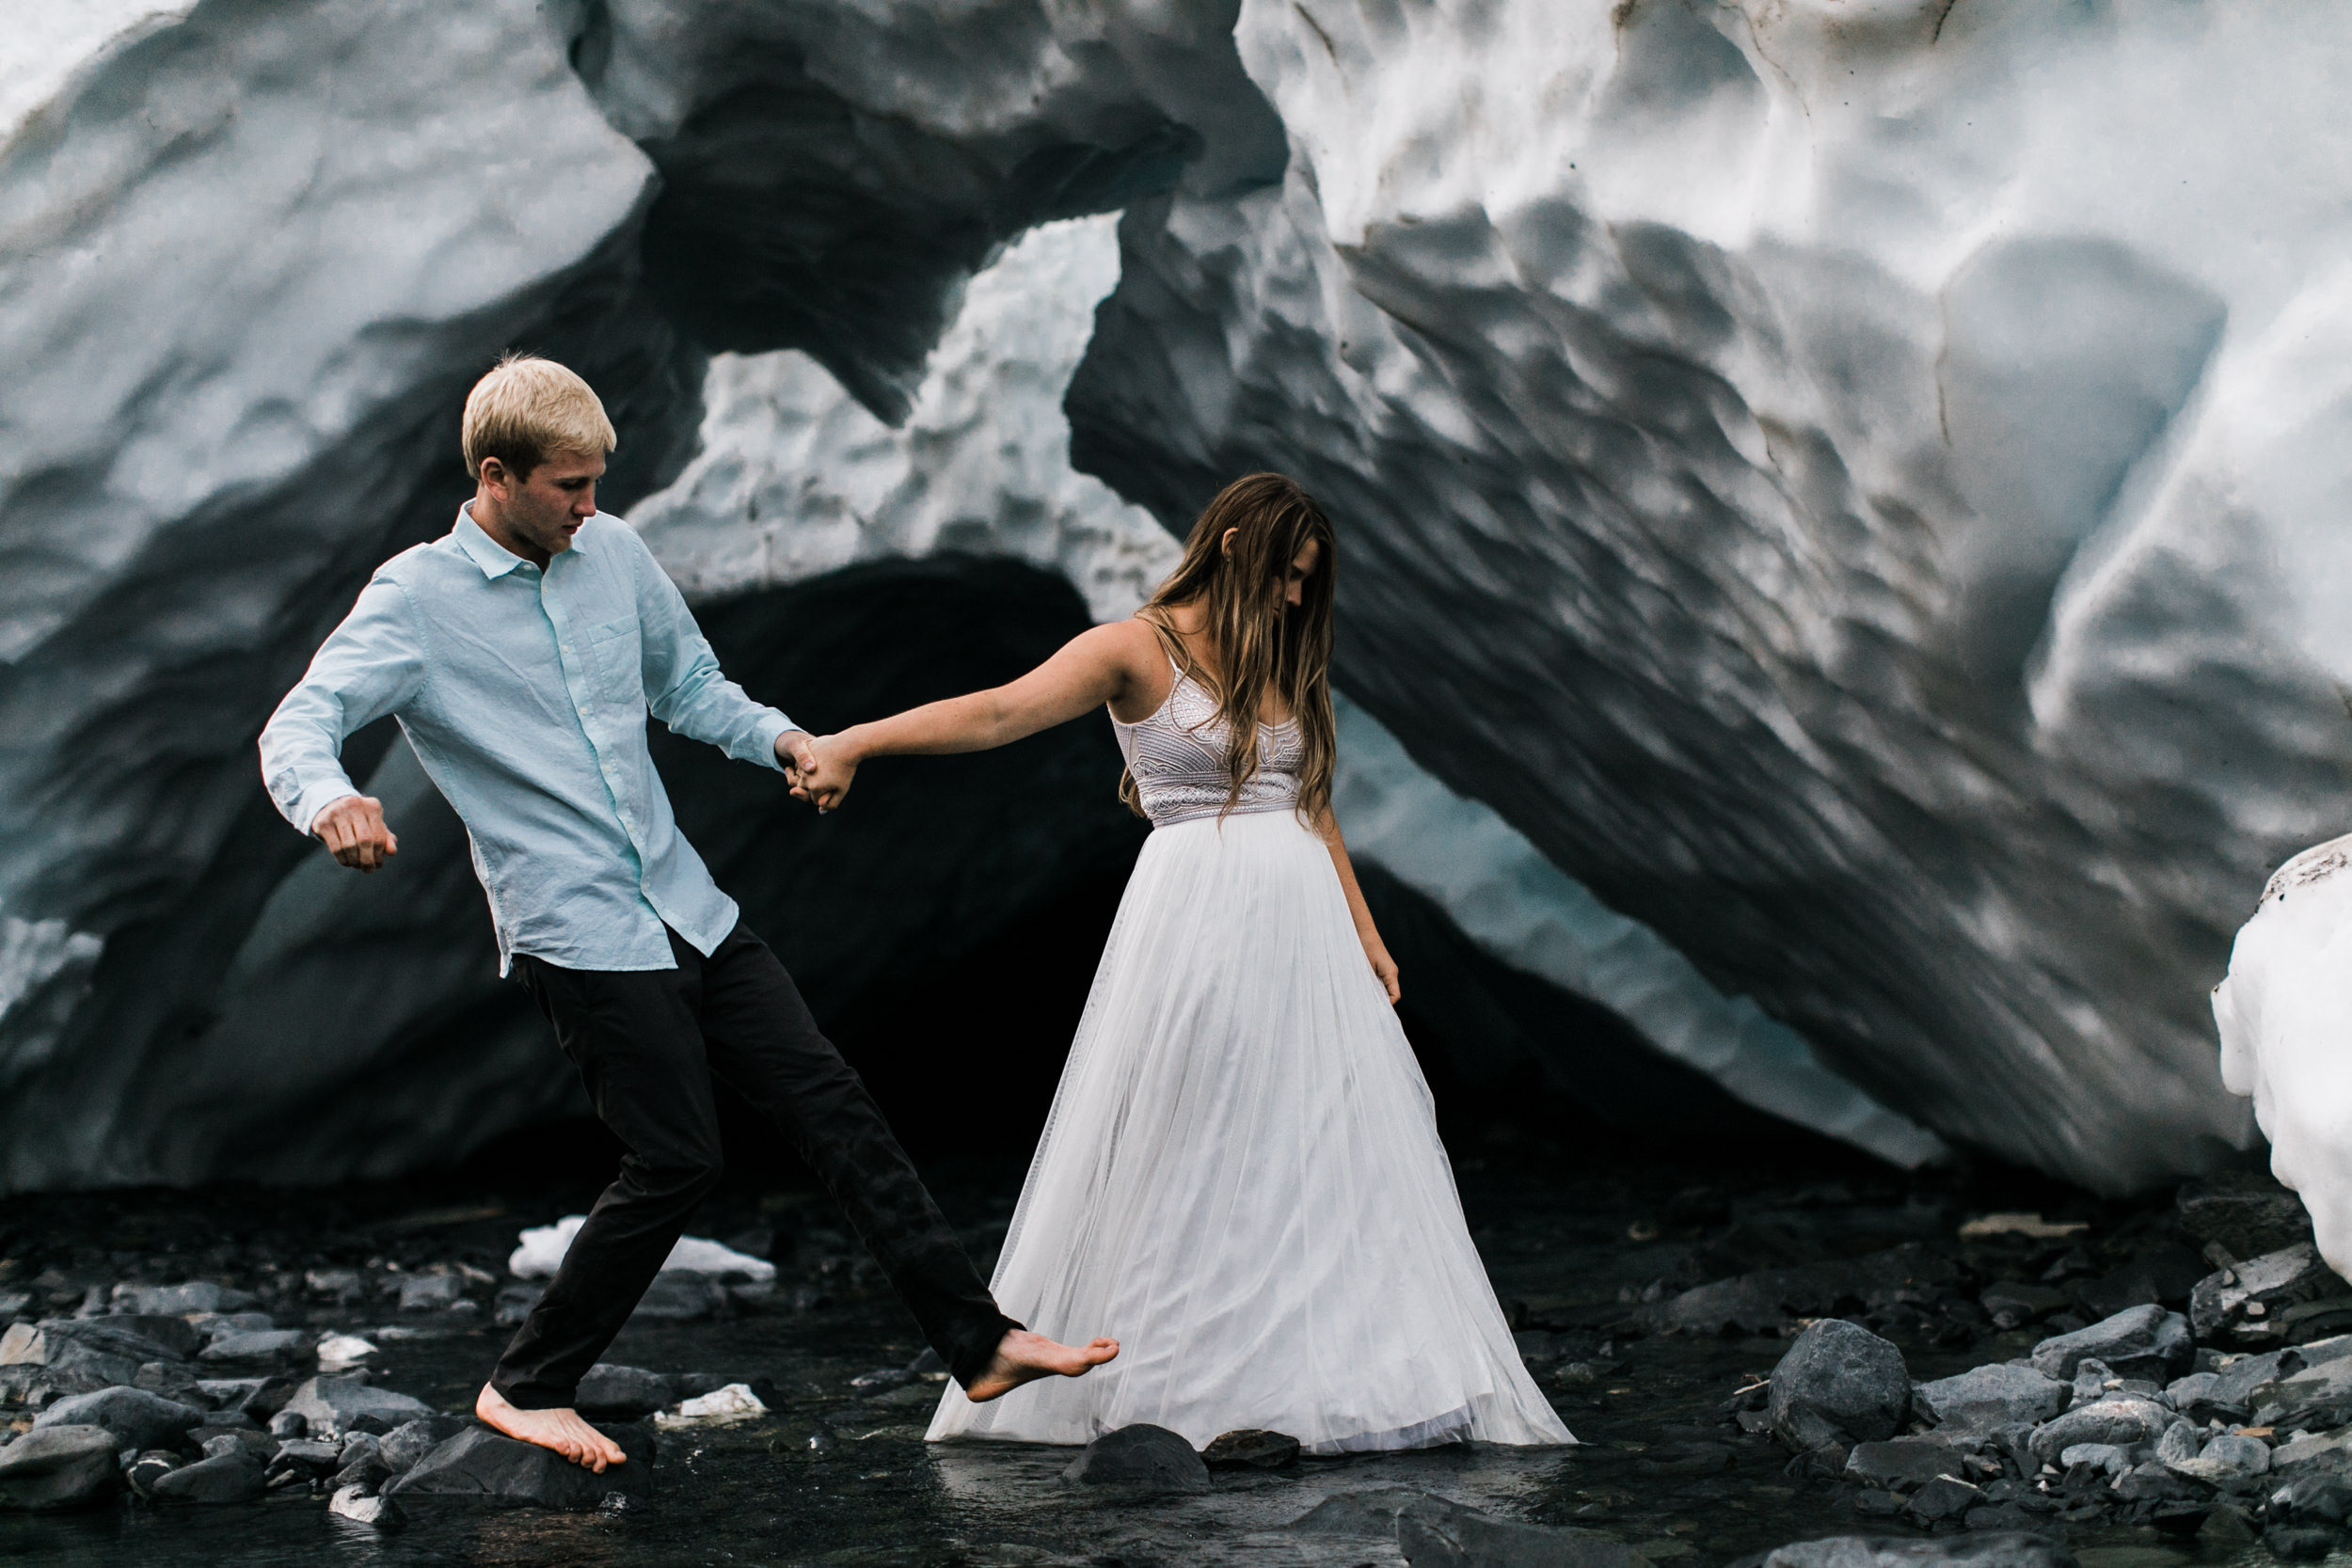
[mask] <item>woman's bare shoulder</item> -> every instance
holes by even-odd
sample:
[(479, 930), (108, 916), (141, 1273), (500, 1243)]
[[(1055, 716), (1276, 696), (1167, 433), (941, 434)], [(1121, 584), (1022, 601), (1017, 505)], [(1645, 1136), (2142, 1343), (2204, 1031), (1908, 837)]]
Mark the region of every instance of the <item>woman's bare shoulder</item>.
[(1161, 632), (1149, 621), (1139, 615), (1124, 621), (1104, 624), (1086, 635), (1099, 639), (1103, 653), (1117, 659), (1126, 678), (1123, 689), (1110, 705), (1114, 717), (1124, 722), (1136, 722), (1154, 712), (1166, 699), (1173, 678), (1170, 659)]

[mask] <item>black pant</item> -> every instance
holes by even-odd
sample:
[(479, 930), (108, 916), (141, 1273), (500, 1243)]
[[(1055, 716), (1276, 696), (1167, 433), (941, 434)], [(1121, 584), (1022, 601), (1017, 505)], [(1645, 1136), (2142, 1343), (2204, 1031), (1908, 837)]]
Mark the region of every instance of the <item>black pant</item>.
[(723, 1080), (781, 1128), (843, 1209), (954, 1377), (968, 1386), (1014, 1322), (1002, 1315), (860, 1079), (821, 1034), (787, 973), (764, 942), (739, 924), (707, 958), (672, 931), (675, 970), (641, 972), (574, 971), (518, 955), (512, 971), (538, 1001), (583, 1080), (599, 1117), (627, 1146), (619, 1177), (596, 1203), (551, 1283), (501, 1357), (491, 1385), (517, 1408), (569, 1407), (580, 1378), (619, 1332), (723, 1168), (712, 1079)]

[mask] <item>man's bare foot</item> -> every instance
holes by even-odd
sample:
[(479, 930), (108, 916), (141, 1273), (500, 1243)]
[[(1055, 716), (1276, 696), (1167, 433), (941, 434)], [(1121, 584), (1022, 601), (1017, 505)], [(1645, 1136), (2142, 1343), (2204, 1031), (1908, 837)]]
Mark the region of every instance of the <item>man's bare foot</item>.
[(1068, 1346), (1022, 1329), (1006, 1333), (983, 1373), (964, 1389), (967, 1399), (976, 1403), (990, 1402), (1030, 1381), (1051, 1375), (1076, 1377), (1116, 1357), (1120, 1348), (1116, 1340), (1101, 1337), (1081, 1347)]
[(524, 1410), (515, 1407), (486, 1383), (477, 1401), (475, 1415), (485, 1423), (512, 1437), (550, 1449), (599, 1474), (611, 1465), (626, 1463), (626, 1454), (619, 1447), (569, 1408)]

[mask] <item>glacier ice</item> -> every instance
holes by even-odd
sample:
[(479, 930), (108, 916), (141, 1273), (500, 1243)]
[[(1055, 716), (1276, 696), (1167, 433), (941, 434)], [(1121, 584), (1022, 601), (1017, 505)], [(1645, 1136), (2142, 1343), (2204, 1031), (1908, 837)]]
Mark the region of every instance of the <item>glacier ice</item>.
[[(485, 1116), (530, 1115), (552, 1091), (504, 997), (455, 979), (465, 888), (422, 876), (407, 907), (321, 884), (254, 784), (249, 737), (373, 562), (443, 523), (464, 483), (451, 451), (456, 400), (493, 353), (522, 341), (581, 366), (621, 425), (612, 504), (627, 514), (689, 469), (709, 507), (843, 505), (799, 547), (818, 564), (984, 547), (1071, 574), (1097, 614), (1143, 569), (1080, 520), (1068, 476), (994, 459), (933, 493), (919, 434), (959, 438), (1001, 395), (983, 372), (927, 428), (922, 399), (975, 273), (1037, 225), (1120, 209), (1120, 265), (1066, 401), (1074, 467), (1170, 525), (1237, 470), (1283, 467), (1327, 499), (1347, 528), (1342, 684), (1436, 779), (1780, 1025), (1868, 1099), (1926, 1128), (2110, 1190), (2154, 1181), (2252, 1138), (2252, 1115), (2220, 1082), (2203, 993), (2268, 868), (2344, 829), (2351, 678), (2352, 272), (2334, 111), (2352, 40), (2296, 4), (2051, 7), (2013, 0), (1438, 0), (1405, 9), (1303, 0), (1180, 6), (916, 0), (485, 0), (482, 3), (85, 0), (0, 32), (0, 914), (31, 989), (0, 1011), (0, 1185), (183, 1179), (228, 1167), (214, 1127), (268, 1096), (333, 1149), (332, 1108), (393, 1072), (399, 1041), (482, 1040)], [(767, 428), (771, 451), (841, 452), (839, 475), (760, 479), (695, 451), (705, 395)], [(795, 562), (728, 550), (681, 514), (660, 520), (682, 564), (731, 592), (796, 594)], [(371, 930), (398, 1025), (355, 1017), (324, 986)], [(383, 1100), (425, 1123), (396, 1161), (458, 1133), (421, 1101)], [(404, 765), (377, 736), (358, 742), (354, 776)], [(828, 400), (811, 360), (883, 423)]]

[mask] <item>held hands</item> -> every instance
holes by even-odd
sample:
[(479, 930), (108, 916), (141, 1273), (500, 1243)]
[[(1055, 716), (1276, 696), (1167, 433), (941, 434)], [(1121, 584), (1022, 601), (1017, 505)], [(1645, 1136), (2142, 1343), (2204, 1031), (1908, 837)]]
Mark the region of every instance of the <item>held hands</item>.
[(385, 823), (379, 799), (354, 795), (342, 798), (322, 809), (311, 825), (311, 832), (325, 843), (339, 863), (370, 874), (397, 851), (397, 839)]
[(838, 807), (848, 792), (859, 763), (853, 750), (837, 735), (812, 739), (801, 735), (804, 753), (787, 768), (793, 798), (814, 804), (821, 816)]

